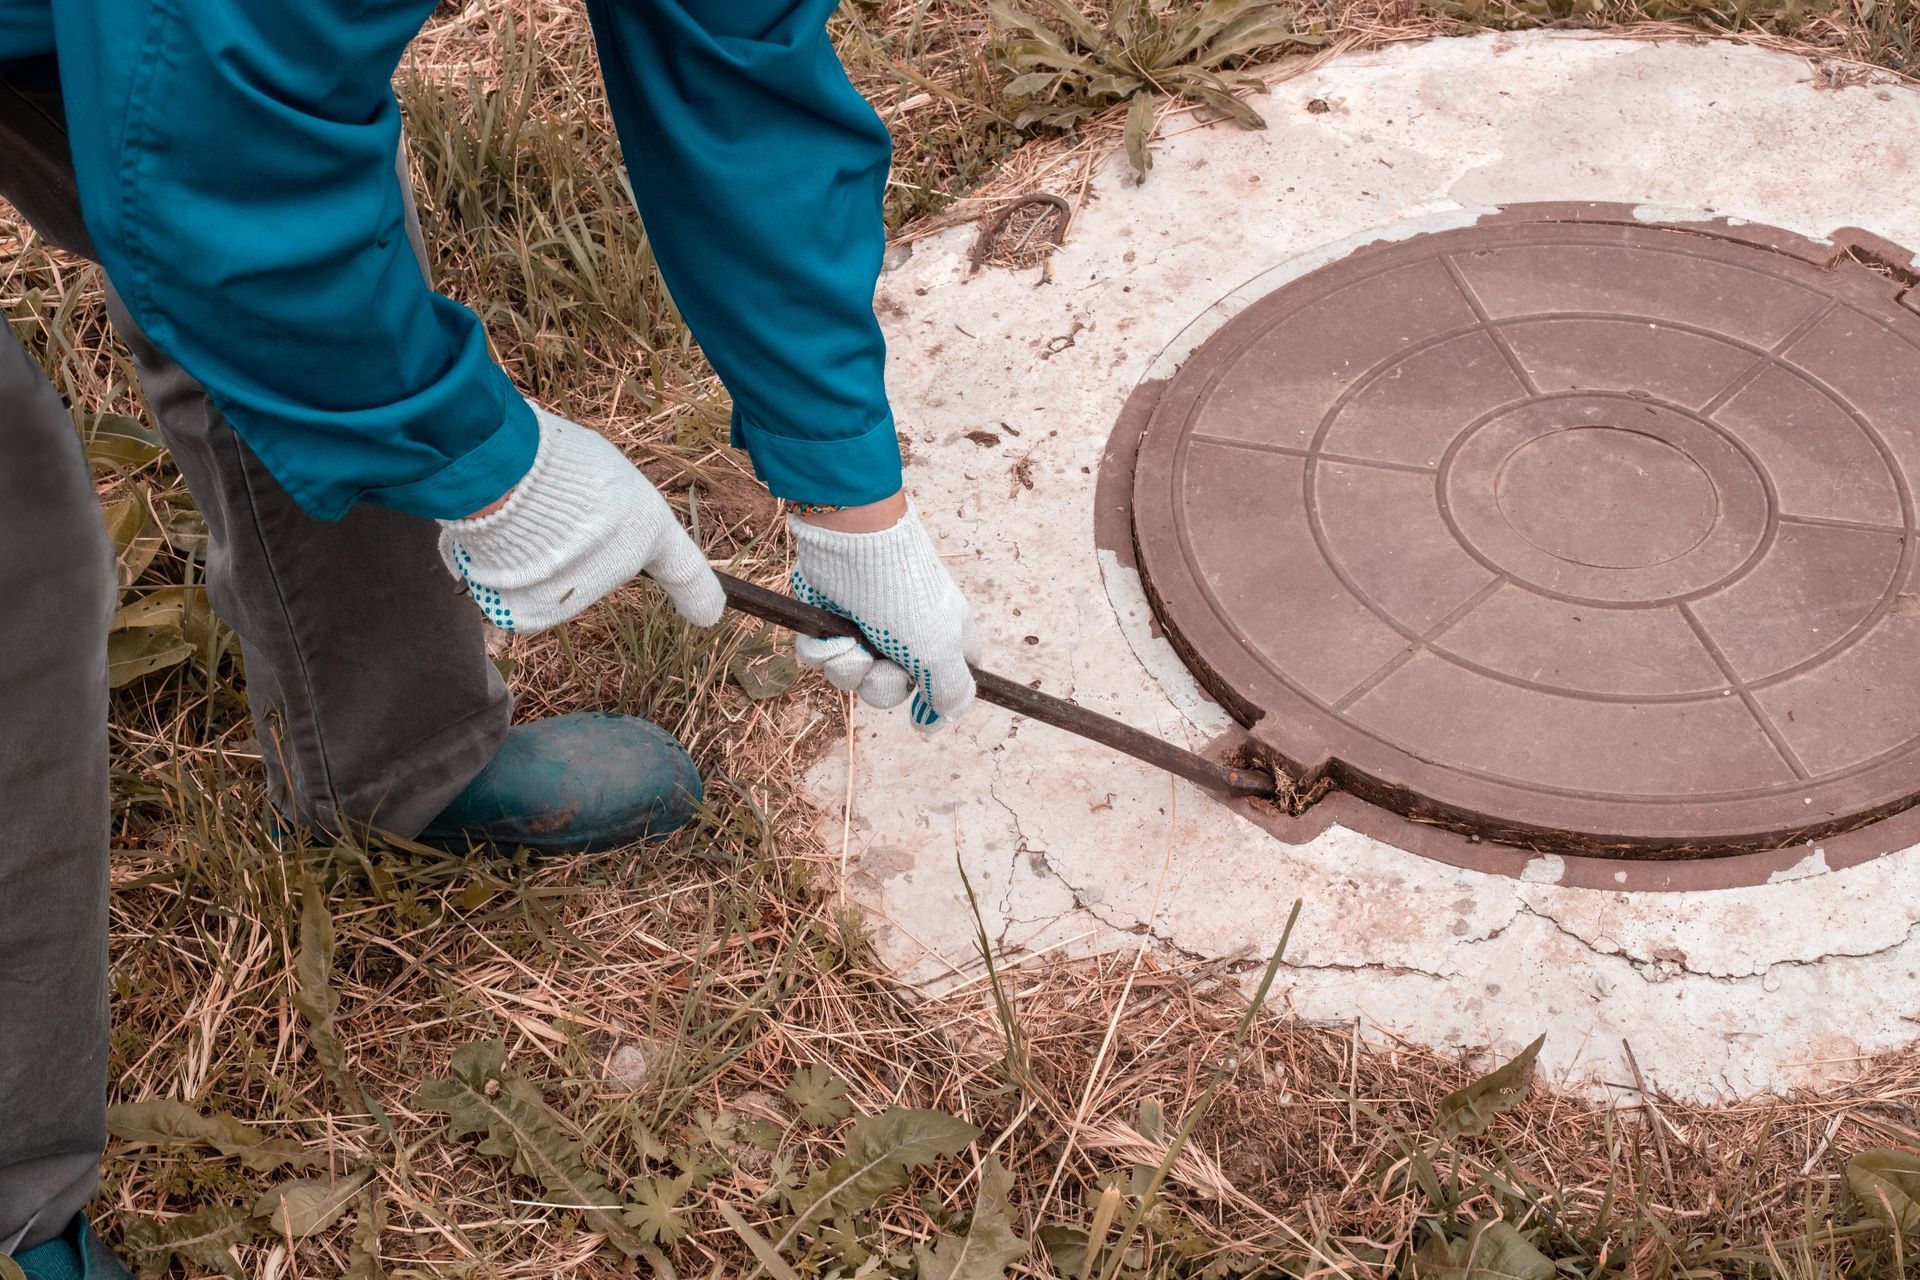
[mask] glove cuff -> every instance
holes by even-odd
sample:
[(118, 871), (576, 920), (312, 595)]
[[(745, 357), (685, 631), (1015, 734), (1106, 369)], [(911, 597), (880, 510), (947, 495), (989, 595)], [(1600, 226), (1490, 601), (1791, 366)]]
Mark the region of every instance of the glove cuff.
[(834, 591), (899, 595), (907, 588), (920, 586), (936, 593), (926, 598), (938, 598), (938, 591), (951, 587), (951, 579), (910, 501), (904, 516), (888, 529), (857, 534), (824, 528), (789, 514), (788, 523), (796, 548), (796, 559), (806, 572), (831, 579)]
[[(954, 598), (959, 593), (910, 502), (905, 515), (894, 525), (881, 531), (854, 533), (826, 529), (791, 516), (788, 525), (795, 542), (797, 568), (809, 587), (826, 598), (844, 603), (862, 602), (862, 607), (890, 616), (913, 600), (929, 604)], [(855, 616), (855, 621), (868, 628), (874, 619)]]
[(533, 465), (498, 510), (476, 517), (442, 522), (441, 551), (451, 570), (461, 572), (453, 560), (452, 542), (504, 581), (550, 574), (577, 538), (582, 522), (605, 505), (610, 485), (625, 476), (632, 466), (613, 444), (591, 430), (533, 406), (540, 433)]

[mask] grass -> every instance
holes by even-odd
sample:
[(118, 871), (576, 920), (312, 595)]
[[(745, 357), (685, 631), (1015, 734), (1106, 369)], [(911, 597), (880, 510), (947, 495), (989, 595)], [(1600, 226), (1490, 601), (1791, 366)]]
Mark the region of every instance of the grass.
[[(75, 409), (126, 552), (129, 660), (114, 706), (114, 1081), (118, 1109), (101, 1213), (146, 1270), (261, 1276), (848, 1276), (1219, 1277), (1244, 1276), (1891, 1277), (1907, 1271), (1920, 1221), (1920, 1057), (1892, 1056), (1831, 1091), (1709, 1109), (1647, 1094), (1604, 1107), (1415, 1047), (1364, 1049), (1352, 1032), (1252, 1010), (1228, 968), (1142, 952), (1075, 964), (1034, 964), (937, 1001), (912, 1001), (875, 968), (797, 779), (836, 736), (845, 707), (818, 682), (787, 683), (776, 643), (742, 627), (696, 636), (645, 590), (628, 591), (560, 633), (500, 643), (524, 716), (595, 707), (649, 715), (684, 736), (713, 783), (704, 820), (660, 850), (549, 864), (384, 847), (274, 842), (234, 648), (191, 607), (205, 542), (188, 494), (145, 433), (146, 410), (105, 324), (94, 271), (30, 243), (0, 257), (0, 302)], [(483, 312), (504, 364), (531, 393), (606, 430), (642, 461), (734, 572), (778, 583), (788, 560), (777, 510), (723, 444), (726, 401), (663, 292), (619, 169), (581, 15), (571, 6), (515, 0), (444, 7), (400, 77), (417, 187), (440, 286)], [(888, 216), (901, 238), (983, 212), (1121, 142), (1126, 111), (1059, 86), (1060, 128), (1030, 121), (976, 0), (886, 0), (846, 5), (835, 26), (849, 66), (898, 139)], [(1341, 46), (1492, 27), (1680, 21), (1911, 73), (1920, 20), (1912, 4), (1659, 0), (1303, 0), (1292, 24)]]

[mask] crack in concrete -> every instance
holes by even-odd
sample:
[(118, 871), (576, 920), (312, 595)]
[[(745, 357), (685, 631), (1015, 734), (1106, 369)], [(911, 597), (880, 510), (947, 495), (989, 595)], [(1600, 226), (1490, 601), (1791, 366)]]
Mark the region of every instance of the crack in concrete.
[[(1521, 898), (1514, 920), (1523, 915), (1539, 919), (1597, 956), (1623, 961), (1648, 981), (1661, 981), (1680, 974), (1726, 983), (1763, 981), (1775, 968), (1811, 968), (1840, 959), (1867, 959), (1892, 953), (1912, 943), (1920, 933), (1920, 921), (1910, 922), (1906, 930), (1893, 942), (1865, 950), (1832, 949), (1810, 958), (1784, 958), (1765, 962), (1759, 969), (1746, 972), (1697, 967), (1677, 945), (1670, 948), (1656, 947), (1650, 956), (1637, 955), (1615, 942), (1611, 950), (1599, 944), (1602, 939), (1592, 939), (1562, 922), (1558, 917)], [(1491, 940), (1513, 926), (1511, 922), (1475, 943)]]
[[(1113, 932), (1148, 938), (1193, 963), (1219, 959), (1141, 921), (1116, 918), (1090, 900), (1085, 890), (1072, 882), (1045, 852), (1030, 845), (1018, 812), (989, 783), (986, 794), (1006, 813), (1016, 839), (1006, 865), (1006, 879), (997, 905), (1000, 922), (994, 945), (1003, 946), (1012, 927), (1039, 928), (1055, 925), (1073, 913), (1081, 913)], [(1766, 962), (1747, 972), (1700, 967), (1678, 945), (1654, 948), (1651, 955), (1636, 954), (1606, 936), (1590, 937), (1524, 896), (1514, 898), (1512, 913), (1501, 923), (1477, 937), (1457, 937), (1445, 945), (1468, 952), (1499, 941), (1523, 919), (1536, 919), (1597, 957), (1622, 963), (1650, 984), (1683, 976), (1730, 984), (1764, 983), (1777, 968), (1811, 968), (1840, 959), (1869, 959), (1894, 953), (1920, 939), (1920, 920), (1912, 921), (1897, 940), (1864, 950), (1835, 949), (1811, 958), (1786, 958)], [(1417, 977), (1440, 983), (1471, 976), (1467, 968), (1434, 969), (1401, 961), (1327, 961), (1289, 960), (1286, 967), (1311, 972), (1372, 973), (1387, 977)], [(1071, 909), (1035, 917), (1016, 916), (1013, 896), (1023, 854), (1030, 875), (1055, 882), (1069, 894)]]
[[(1752, 972), (1735, 973), (1695, 967), (1677, 947), (1666, 953), (1658, 949), (1650, 958), (1636, 955), (1619, 946), (1588, 938), (1547, 911), (1523, 899), (1515, 899), (1513, 914), (1504, 922), (1478, 937), (1456, 939), (1448, 945), (1473, 950), (1498, 941), (1524, 918), (1536, 919), (1596, 956), (1625, 965), (1650, 984), (1681, 976), (1733, 984), (1762, 983), (1775, 968), (1811, 968), (1838, 959), (1867, 959), (1894, 953), (1920, 938), (1920, 921), (1913, 922), (1899, 939), (1878, 947), (1856, 951), (1836, 950), (1811, 959), (1792, 958), (1773, 961)], [(1119, 933), (1147, 937), (1190, 961), (1203, 962), (1219, 959), (1139, 922), (1118, 920), (1087, 900), (1085, 892), (1063, 875), (1053, 862), (1042, 855), (1029, 869), (1058, 883), (1069, 892), (1074, 910)], [(1386, 977), (1417, 977), (1440, 983), (1472, 976), (1468, 968), (1428, 968), (1402, 961), (1355, 962), (1290, 959), (1285, 967), (1303, 971), (1377, 974)], [(1068, 912), (1036, 918), (1008, 918), (1009, 922), (1027, 926), (1057, 924)]]
[[(1103, 925), (1126, 932), (1137, 932), (1115, 924), (1097, 911), (1080, 890), (1058, 873), (1045, 850), (1032, 848), (1015, 809), (1001, 798), (989, 782), (987, 789), (988, 796), (1007, 813), (1015, 834), (1016, 846), (1008, 860), (1006, 883), (998, 905), (1002, 925), (995, 939), (995, 947), (1005, 946), (1009, 930), (1015, 926), (1042, 928), (1056, 924), (1075, 912), (1091, 916)], [(1027, 870), (1037, 878), (1051, 879), (1067, 891), (1072, 905), (1069, 910), (1036, 917), (1015, 916), (1012, 899), (1021, 855), (1027, 856)]]

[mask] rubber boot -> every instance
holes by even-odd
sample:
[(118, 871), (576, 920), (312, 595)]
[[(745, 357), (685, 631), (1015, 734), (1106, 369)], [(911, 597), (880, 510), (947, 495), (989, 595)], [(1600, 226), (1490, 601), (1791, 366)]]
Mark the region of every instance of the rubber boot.
[(458, 851), (478, 846), (524, 848), (543, 855), (595, 852), (665, 836), (685, 824), (695, 813), (703, 795), (701, 777), (691, 757), (670, 734), (644, 719), (607, 713), (574, 713), (512, 727), (497, 755), (417, 838), (422, 843)]
[[(84, 1215), (76, 1215), (64, 1233), (59, 1237), (14, 1256), (11, 1261), (28, 1280), (133, 1280), (131, 1273), (122, 1260), (93, 1232)], [(5, 1267), (0, 1265), (0, 1277), (7, 1274)]]

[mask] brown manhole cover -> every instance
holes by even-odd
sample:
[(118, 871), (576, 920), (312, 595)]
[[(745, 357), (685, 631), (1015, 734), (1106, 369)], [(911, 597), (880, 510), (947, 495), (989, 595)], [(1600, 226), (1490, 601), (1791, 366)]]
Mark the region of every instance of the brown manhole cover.
[(1913, 584), (1913, 477), (1920, 472), (1920, 317), (1902, 304), (1903, 281), (1770, 229), (1651, 225), (1564, 207), (1508, 210), (1493, 222), (1368, 248), (1267, 295), (1206, 340), (1159, 395), (1139, 447), (1132, 490), (1138, 564), (1159, 617), (1198, 676), (1287, 765), (1393, 809), (1491, 838), (1580, 851), (1729, 854), (1852, 829), (1920, 799), (1920, 589)]

